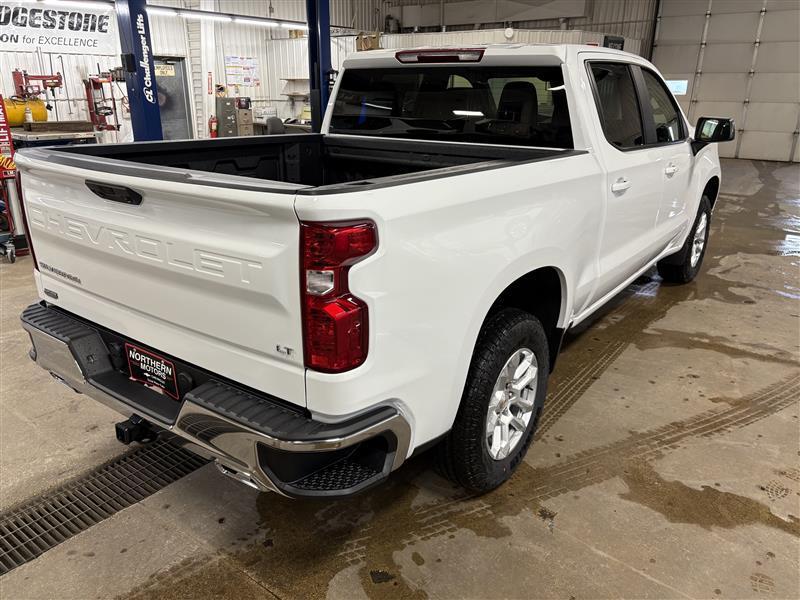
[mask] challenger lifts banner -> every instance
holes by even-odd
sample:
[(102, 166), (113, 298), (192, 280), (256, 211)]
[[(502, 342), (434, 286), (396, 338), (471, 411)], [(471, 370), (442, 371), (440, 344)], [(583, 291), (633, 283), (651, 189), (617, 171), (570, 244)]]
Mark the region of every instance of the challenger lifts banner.
[(16, 51), (31, 52), (39, 47), (42, 52), (65, 54), (113, 55), (118, 54), (116, 31), (114, 25), (114, 6), (103, 4), (95, 8), (73, 8), (68, 5), (61, 8), (54, 4), (42, 4), (19, 1), (0, 0), (0, 51)]

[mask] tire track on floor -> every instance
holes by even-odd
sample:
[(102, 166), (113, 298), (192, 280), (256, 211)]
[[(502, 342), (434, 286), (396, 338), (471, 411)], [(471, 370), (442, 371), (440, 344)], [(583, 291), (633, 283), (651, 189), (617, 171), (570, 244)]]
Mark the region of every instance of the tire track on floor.
[[(744, 427), (798, 403), (800, 399), (800, 374), (796, 374), (743, 398), (723, 410), (711, 410), (650, 430), (634, 434), (622, 440), (575, 454), (554, 465), (538, 468), (528, 468), (524, 475), (517, 474), (497, 491), (481, 497), (454, 497), (413, 510), (411, 520), (414, 524), (403, 538), (401, 545), (405, 546), (444, 535), (450, 535), (463, 528), (478, 529), (480, 520), (496, 521), (499, 514), (518, 514), (522, 509), (533, 507), (555, 497), (612, 479), (623, 472), (626, 462), (632, 460), (650, 461), (659, 458), (689, 439), (714, 437)], [(348, 564), (360, 563), (367, 558), (366, 550), (373, 535), (383, 535), (380, 531), (372, 531), (372, 525), (368, 525), (347, 539), (340, 540), (343, 546), (340, 556)]]
[(545, 402), (536, 435), (537, 440), (564, 415), (586, 392), (593, 382), (598, 379), (613, 363), (622, 353), (629, 344), (625, 342), (616, 341), (607, 343), (601, 353), (601, 358), (591, 363), (568, 378), (561, 385), (557, 384), (555, 392)]

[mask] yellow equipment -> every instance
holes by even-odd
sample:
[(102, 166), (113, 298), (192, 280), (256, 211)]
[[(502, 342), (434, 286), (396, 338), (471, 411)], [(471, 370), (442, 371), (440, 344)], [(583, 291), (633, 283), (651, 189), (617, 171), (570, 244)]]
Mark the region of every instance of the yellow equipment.
[(24, 100), (11, 98), (6, 98), (3, 100), (9, 125), (12, 127), (19, 127), (23, 125), (25, 118), (25, 113), (26, 107), (30, 109), (34, 121), (47, 121), (48, 117), (45, 102), (37, 98)]

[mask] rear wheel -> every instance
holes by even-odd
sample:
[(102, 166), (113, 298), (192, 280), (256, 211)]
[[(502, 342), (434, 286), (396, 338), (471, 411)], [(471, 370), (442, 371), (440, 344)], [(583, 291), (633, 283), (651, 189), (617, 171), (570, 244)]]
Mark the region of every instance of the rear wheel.
[(660, 261), (657, 266), (659, 274), (666, 282), (683, 284), (692, 281), (700, 270), (706, 249), (710, 227), (711, 207), (708, 197), (704, 195), (701, 200), (697, 215), (692, 228), (683, 246), (679, 252)]
[(460, 407), (451, 431), (439, 446), (439, 459), (442, 470), (450, 479), (473, 492), (484, 493), (496, 488), (509, 478), (522, 460), (532, 439), (544, 399), (549, 371), (549, 353), (547, 339), (541, 324), (533, 315), (517, 309), (504, 309), (491, 317), (482, 330), (474, 353)]

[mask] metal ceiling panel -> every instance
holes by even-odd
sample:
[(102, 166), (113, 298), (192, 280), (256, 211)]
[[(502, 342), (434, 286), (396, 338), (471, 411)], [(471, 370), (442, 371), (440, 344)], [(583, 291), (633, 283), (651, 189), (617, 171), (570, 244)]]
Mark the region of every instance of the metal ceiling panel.
[(725, 73), (726, 74), (704, 73), (696, 91), (696, 95), (698, 100), (728, 101), (732, 100), (742, 102), (745, 98), (745, 94), (747, 86), (748, 75), (743, 73), (739, 74)]
[(679, 43), (694, 44), (699, 45), (699, 41), (702, 35), (706, 17), (662, 17), (659, 24), (658, 45)]
[(709, 22), (708, 34), (706, 40), (708, 44), (719, 42), (732, 42), (755, 41), (759, 22), (759, 13), (757, 12), (726, 14), (715, 14), (712, 7), (712, 16)]
[(708, 5), (708, 0), (672, 0), (662, 4), (661, 13), (663, 17), (680, 17), (696, 15), (705, 15)]
[(753, 78), (753, 83), (750, 95), (750, 101), (773, 102), (800, 102), (800, 73), (766, 73), (756, 72)]
[[(711, 0), (711, 11), (712, 15), (716, 15), (728, 13), (757, 13), (763, 5), (764, 0)], [(703, 4), (707, 0), (700, 0)], [(772, 0), (768, 0), (771, 4)]]
[(772, 72), (795, 73), (800, 72), (800, 44), (797, 42), (762, 42), (759, 46), (755, 70), (762, 72)]
[(800, 9), (797, 8), (798, 4), (794, 2), (794, 10), (769, 10), (765, 13), (761, 37), (762, 40), (777, 41), (800, 41)]
[(798, 113), (800, 113), (800, 105), (793, 103), (759, 102), (751, 102), (748, 107), (747, 122), (748, 129), (771, 132), (789, 132), (793, 130), (798, 121)]
[(694, 75), (694, 69), (697, 63), (700, 47), (699, 45), (663, 45), (659, 44), (654, 50), (653, 61), (659, 68), (663, 72), (676, 72), (685, 71), (691, 68), (692, 74), (690, 80)]
[(706, 47), (702, 67), (702, 71), (706, 73), (745, 73), (749, 72), (752, 62), (753, 52), (753, 42), (749, 43), (730, 43), (710, 44)]
[(742, 135), (741, 144), (739, 148), (739, 158), (763, 160), (788, 161), (790, 157), (790, 151), (793, 139), (792, 133), (778, 132), (746, 131)]
[(741, 127), (743, 116), (743, 110), (744, 104), (740, 102), (711, 101), (705, 102), (697, 102), (695, 106), (695, 112), (698, 117), (703, 116), (710, 116), (708, 117), (721, 116), (728, 117), (734, 119), (737, 127)]

